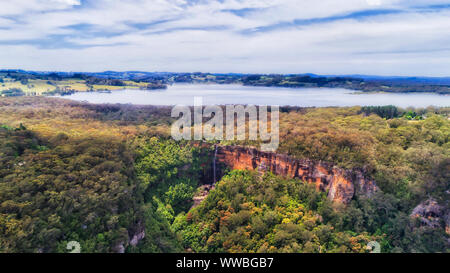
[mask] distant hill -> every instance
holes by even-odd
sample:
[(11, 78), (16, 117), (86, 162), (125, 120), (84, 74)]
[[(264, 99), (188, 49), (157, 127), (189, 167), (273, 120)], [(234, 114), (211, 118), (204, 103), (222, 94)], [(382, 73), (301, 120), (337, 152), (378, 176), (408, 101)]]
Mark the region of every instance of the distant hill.
[(329, 75), (325, 76), (307, 73), (308, 74), (251, 74), (229, 73), (214, 73), (192, 72), (183, 73), (175, 72), (161, 72), (127, 71), (119, 72), (115, 71), (93, 72), (79, 72), (35, 71), (13, 70), (0, 70), (0, 77), (12, 77), (18, 80), (31, 79), (48, 79), (50, 78), (54, 80), (71, 78), (116, 80), (127, 81), (136, 81), (156, 84), (189, 83), (242, 84), (249, 86), (264, 86), (298, 88), (304, 87), (306, 88), (317, 87), (340, 88), (352, 89), (367, 92), (431, 92), (443, 94), (450, 94), (450, 77), (414, 77), (392, 76), (354, 75)]

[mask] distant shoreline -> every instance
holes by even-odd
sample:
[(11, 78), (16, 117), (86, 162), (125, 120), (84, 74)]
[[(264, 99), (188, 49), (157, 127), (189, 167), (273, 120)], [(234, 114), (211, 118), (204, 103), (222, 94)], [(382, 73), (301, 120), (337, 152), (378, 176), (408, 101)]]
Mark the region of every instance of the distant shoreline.
[(220, 74), (195, 72), (191, 73), (164, 73), (142, 72), (109, 72), (91, 73), (41, 72), (14, 70), (0, 70), (0, 95), (5, 96), (70, 94), (75, 92), (96, 91), (110, 91), (124, 89), (132, 89), (153, 90), (166, 89), (168, 85), (184, 83), (201, 84), (239, 84), (244, 86), (288, 88), (341, 88), (363, 92), (404, 93), (425, 93), (450, 94), (450, 78), (424, 78), (417, 77), (405, 78), (341, 76), (321, 76), (310, 74), (291, 74), (287, 75), (271, 74)]

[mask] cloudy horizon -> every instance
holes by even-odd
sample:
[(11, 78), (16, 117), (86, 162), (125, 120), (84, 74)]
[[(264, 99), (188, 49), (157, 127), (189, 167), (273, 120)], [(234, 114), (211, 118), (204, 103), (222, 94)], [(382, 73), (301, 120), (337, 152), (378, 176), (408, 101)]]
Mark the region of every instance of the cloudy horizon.
[(151, 0), (0, 0), (0, 69), (18, 69), (48, 71), (69, 71), (90, 72), (110, 70), (119, 71), (142, 71), (240, 73), (284, 73), (353, 74), (405, 76), (450, 76), (450, 1), (428, 0), (323, 0), (319, 2), (310, 0)]

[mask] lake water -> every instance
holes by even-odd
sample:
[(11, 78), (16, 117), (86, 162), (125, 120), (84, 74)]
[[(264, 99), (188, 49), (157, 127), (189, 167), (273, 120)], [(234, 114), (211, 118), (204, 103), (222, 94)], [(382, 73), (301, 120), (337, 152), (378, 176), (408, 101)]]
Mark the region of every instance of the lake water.
[(287, 88), (265, 87), (255, 87), (236, 85), (228, 85), (177, 84), (169, 86), (167, 90), (122, 90), (109, 93), (93, 92), (79, 92), (63, 97), (78, 101), (86, 101), (92, 103), (113, 103), (144, 105), (194, 105), (194, 97), (202, 97), (204, 105), (219, 105), (234, 104), (296, 106), (309, 107), (344, 106), (393, 105), (404, 107), (412, 106), (416, 107), (439, 106), (450, 106), (450, 96), (430, 93), (363, 93), (351, 90), (336, 88)]

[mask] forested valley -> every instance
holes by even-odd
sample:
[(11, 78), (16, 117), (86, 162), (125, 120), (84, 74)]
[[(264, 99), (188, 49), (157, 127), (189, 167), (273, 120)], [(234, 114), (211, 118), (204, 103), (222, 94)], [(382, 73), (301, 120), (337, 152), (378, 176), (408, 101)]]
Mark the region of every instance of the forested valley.
[[(278, 151), (293, 157), (330, 162), (344, 169), (360, 168), (377, 183), (380, 190), (369, 198), (356, 197), (348, 204), (335, 204), (308, 182), (250, 170), (224, 170), (225, 174), (199, 205), (194, 206), (194, 197), (202, 193), (202, 185), (211, 183), (211, 150), (186, 141), (177, 142), (170, 138), (170, 107), (118, 105), (97, 105), (43, 97), (5, 97), (0, 99), (0, 252), (67, 252), (68, 241), (79, 241), (82, 252), (288, 252), (368, 252), (367, 245), (369, 241), (379, 241), (383, 252), (450, 252), (450, 213), (450, 124), (448, 108), (402, 109), (391, 107), (305, 108), (282, 107), (280, 117), (280, 147)], [(244, 142), (227, 143), (222, 144), (252, 145)]]

